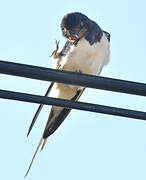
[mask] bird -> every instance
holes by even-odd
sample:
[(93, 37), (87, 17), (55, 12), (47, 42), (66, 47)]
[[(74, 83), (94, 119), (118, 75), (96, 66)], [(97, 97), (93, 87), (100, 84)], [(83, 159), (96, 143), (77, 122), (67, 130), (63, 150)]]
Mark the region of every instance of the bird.
[[(83, 74), (96, 75), (100, 75), (102, 69), (104, 65), (108, 64), (110, 57), (110, 34), (102, 29), (97, 23), (89, 18), (85, 15), (80, 12), (72, 12), (65, 15), (61, 21), (60, 27), (62, 32), (63, 38), (65, 36), (66, 42), (63, 48), (59, 52), (59, 41), (56, 41), (56, 48), (53, 52), (51, 56), (53, 60), (55, 69), (75, 72)], [(27, 176), (30, 169), (37, 153), (42, 143), (42, 151), (47, 140), (50, 135), (52, 135), (61, 124), (67, 116), (70, 113), (71, 109), (56, 106), (52, 106), (49, 115), (43, 134), (34, 154), (32, 160), (26, 173), (25, 177)], [(51, 97), (65, 99), (73, 101), (78, 101), (78, 100), (86, 88), (82, 87), (64, 84), (62, 83), (52, 82), (46, 92), (45, 96), (49, 96)], [(34, 116), (28, 131), (27, 137), (29, 135), (36, 120), (44, 104), (40, 104)]]

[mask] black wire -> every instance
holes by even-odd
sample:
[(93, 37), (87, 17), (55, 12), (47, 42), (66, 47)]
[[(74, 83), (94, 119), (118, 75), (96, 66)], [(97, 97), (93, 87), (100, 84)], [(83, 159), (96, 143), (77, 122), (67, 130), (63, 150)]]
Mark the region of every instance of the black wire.
[(7, 99), (22, 101), (27, 102), (42, 104), (48, 105), (52, 105), (64, 107), (67, 107), (71, 109), (75, 109), (88, 111), (95, 112), (112, 115), (116, 115), (119, 116), (132, 118), (146, 120), (146, 112), (137, 111), (124, 109), (100, 105), (88, 103), (80, 102), (75, 102), (67, 100), (60, 99), (48, 97), (41, 96), (29, 94), (16, 92), (8, 91), (4, 90), (0, 90), (0, 98)]
[(82, 74), (70, 72), (61, 71), (47, 68), (34, 66), (30, 65), (14, 63), (5, 61), (0, 61), (0, 73), (12, 75), (29, 78), (34, 79), (40, 79), (38, 80), (57, 82), (80, 86), (106, 90), (124, 93), (146, 96), (146, 84), (128, 81), (121, 80), (96, 76), (94, 76)]

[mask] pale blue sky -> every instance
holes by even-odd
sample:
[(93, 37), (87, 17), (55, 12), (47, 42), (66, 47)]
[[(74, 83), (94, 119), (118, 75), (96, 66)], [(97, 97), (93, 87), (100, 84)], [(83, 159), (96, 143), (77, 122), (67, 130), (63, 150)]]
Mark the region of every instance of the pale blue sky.
[[(108, 1), (104, 0), (100, 1), (96, 0), (85, 1), (81, 0), (67, 1), (27, 0), (23, 1), (13, 0), (0, 0), (0, 59), (16, 62), (46, 67), (52, 67), (52, 61), (49, 56), (55, 47), (55, 39), (60, 40), (62, 47), (65, 42), (60, 30), (60, 22), (62, 18), (66, 13), (74, 11), (79, 11), (85, 14), (90, 18), (94, 20), (105, 30), (111, 34), (111, 53), (110, 64), (104, 68), (101, 75), (108, 77), (128, 80), (146, 83), (146, 74), (145, 70), (146, 64), (146, 34), (146, 24), (145, 20), (146, 14), (145, 8), (146, 4), (144, 0), (135, 1), (131, 0), (125, 0), (121, 1), (113, 0)], [(146, 180), (146, 122), (138, 120), (81, 111), (73, 110), (61, 126), (49, 139), (43, 152), (39, 153), (27, 179), (32, 180), (48, 179), (53, 180), (90, 180)], [(1, 144), (0, 153), (0, 179), (9, 180), (22, 180), (30, 161), (34, 151), (39, 141), (45, 125), (48, 115), (49, 107), (46, 106), (40, 115), (38, 120), (29, 138), (26, 138), (27, 129), (38, 105), (27, 103), (0, 99), (0, 113), (1, 117), (0, 140)], [(146, 101), (144, 97), (123, 94), (91, 89), (87, 89), (80, 100), (83, 101), (106, 105), (146, 111)], [(0, 75), (0, 88), (22, 92), (38, 94), (43, 95), (48, 86), (48, 82), (44, 82), (22, 78)]]

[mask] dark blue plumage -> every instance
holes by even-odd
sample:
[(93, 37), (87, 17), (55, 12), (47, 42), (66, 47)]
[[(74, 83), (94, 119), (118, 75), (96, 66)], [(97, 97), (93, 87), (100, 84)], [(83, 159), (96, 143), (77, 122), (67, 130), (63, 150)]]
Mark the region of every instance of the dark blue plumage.
[[(85, 34), (85, 39), (89, 41), (90, 45), (92, 45), (97, 42), (100, 42), (101, 38), (103, 34), (103, 30), (101, 29), (97, 23), (90, 19), (86, 16), (84, 14), (77, 12), (73, 12), (75, 13), (70, 13), (64, 16), (63, 20), (62, 18), (61, 27), (62, 33), (64, 37), (68, 38), (74, 30), (85, 28), (87, 31), (86, 36)], [(109, 33), (106, 32), (108, 37), (108, 40), (110, 40), (110, 36)]]

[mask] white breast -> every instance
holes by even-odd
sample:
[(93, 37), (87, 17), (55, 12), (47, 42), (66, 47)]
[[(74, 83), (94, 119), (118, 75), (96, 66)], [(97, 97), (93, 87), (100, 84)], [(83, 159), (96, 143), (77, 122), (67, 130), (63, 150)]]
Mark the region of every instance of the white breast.
[(100, 71), (101, 71), (103, 66), (109, 62), (110, 50), (109, 43), (105, 34), (103, 34), (103, 35), (100, 42), (95, 43), (91, 46), (88, 41), (84, 38), (83, 38), (78, 42), (77, 46), (72, 46), (66, 57), (63, 57), (61, 61), (61, 69), (75, 72), (77, 71), (81, 71), (82, 73), (94, 75), (99, 75)]
[[(81, 71), (82, 73), (94, 75), (99, 75), (101, 71), (103, 66), (109, 62), (110, 50), (109, 43), (105, 34), (103, 34), (103, 35), (100, 42), (95, 43), (91, 46), (87, 40), (83, 38), (78, 42), (77, 46), (72, 46), (70, 49), (70, 50), (66, 56), (61, 59), (54, 59), (54, 61), (57, 64), (61, 62), (61, 66), (59, 69), (71, 71), (75, 72), (77, 71)], [(73, 85), (68, 85), (57, 83), (56, 82), (51, 91), (50, 97), (54, 97), (66, 99), (71, 99), (76, 94), (76, 90), (78, 89), (82, 89), (82, 87), (72, 86)]]

